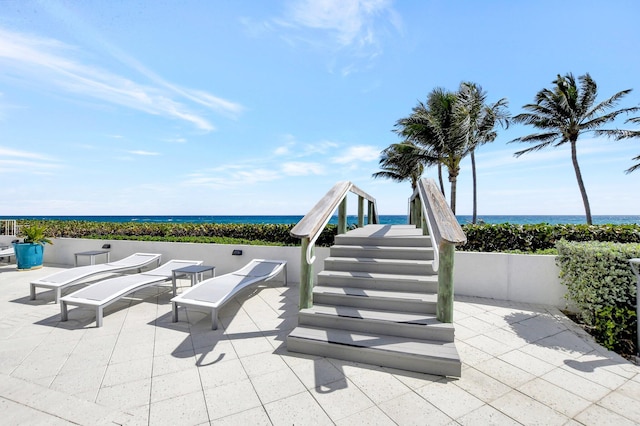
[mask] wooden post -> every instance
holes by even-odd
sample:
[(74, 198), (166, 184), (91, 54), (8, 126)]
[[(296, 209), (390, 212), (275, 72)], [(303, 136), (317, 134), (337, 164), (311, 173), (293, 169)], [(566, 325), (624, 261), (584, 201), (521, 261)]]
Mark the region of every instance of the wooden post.
[[(309, 238), (303, 238), (301, 241), (301, 274), (299, 294), (299, 309), (309, 308), (313, 306), (313, 301), (312, 297), (313, 291), (313, 281), (314, 277), (313, 264), (307, 263), (306, 254), (310, 242)], [(313, 257), (315, 253), (315, 248), (312, 247), (311, 257)]]
[(439, 246), (438, 290), (437, 311), (437, 319), (443, 323), (453, 323), (453, 310), (454, 294), (453, 277), (454, 265), (455, 245), (443, 240)]
[(361, 228), (364, 226), (364, 197), (362, 196), (358, 196), (358, 227)]
[(431, 234), (429, 234), (429, 229), (427, 221), (427, 218), (423, 216), (421, 222), (422, 227), (423, 235), (427, 236)]
[(347, 230), (347, 201), (346, 196), (339, 205), (338, 212), (339, 210), (338, 217), (338, 225), (337, 234), (345, 234)]

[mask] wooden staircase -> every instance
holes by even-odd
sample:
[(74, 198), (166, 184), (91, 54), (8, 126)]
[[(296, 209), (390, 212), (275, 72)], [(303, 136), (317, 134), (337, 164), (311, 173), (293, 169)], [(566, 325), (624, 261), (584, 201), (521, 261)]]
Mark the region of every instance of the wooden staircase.
[(287, 338), (287, 348), (291, 351), (311, 354), (438, 375), (459, 377), (461, 373), (461, 362), (454, 344), (454, 325), (436, 320), (438, 278), (433, 269), (433, 250), (430, 237), (422, 235), (422, 231), (411, 225), (368, 225), (337, 236), (313, 289), (313, 307), (300, 310), (298, 325)]

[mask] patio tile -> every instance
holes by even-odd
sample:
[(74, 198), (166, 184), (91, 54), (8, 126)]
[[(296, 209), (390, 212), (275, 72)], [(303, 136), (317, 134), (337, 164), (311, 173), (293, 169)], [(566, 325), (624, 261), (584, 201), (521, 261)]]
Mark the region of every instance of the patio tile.
[(92, 391), (95, 397), (102, 384), (105, 372), (105, 367), (97, 368), (85, 370), (72, 370), (57, 375), (51, 383), (50, 388), (56, 390), (64, 392), (72, 395), (76, 395), (88, 391)]
[(496, 426), (512, 426), (520, 423), (500, 411), (489, 405), (483, 405), (483, 406), (457, 419), (456, 420), (458, 424), (465, 426), (489, 425)]
[(139, 359), (153, 358), (153, 350), (154, 344), (152, 339), (148, 341), (143, 341), (140, 343), (129, 344), (129, 345), (119, 342), (113, 351), (111, 357), (110, 362), (115, 363), (127, 362)]
[(561, 368), (557, 368), (542, 376), (541, 378), (573, 393), (591, 402), (597, 402), (611, 391), (609, 389), (596, 383), (568, 371)]
[(455, 382), (455, 385), (473, 395), (477, 398), (486, 403), (490, 403), (511, 391), (511, 387), (510, 387), (488, 375), (471, 367), (467, 367), (462, 369), (462, 376), (459, 380)]
[(235, 336), (231, 336), (231, 343), (238, 357), (244, 357), (266, 352), (273, 352), (273, 347), (270, 343), (269, 340), (260, 334), (261, 335), (254, 335), (251, 337)]
[(360, 389), (348, 380), (345, 387), (343, 381), (339, 381), (336, 386), (329, 384), (314, 389), (310, 391), (312, 396), (317, 400), (320, 405), (333, 421), (337, 421), (375, 405)]
[(416, 390), (419, 395), (440, 410), (453, 419), (456, 419), (484, 405), (483, 401), (477, 398), (470, 393), (455, 385), (454, 382), (444, 383), (440, 382), (425, 386)]
[(458, 351), (460, 358), (465, 365), (469, 365), (473, 366), (489, 360), (493, 358), (493, 356), (475, 347), (464, 342), (456, 342), (456, 347)]
[(108, 387), (103, 387), (99, 390), (96, 403), (120, 409), (124, 411), (128, 409), (150, 404), (151, 380), (146, 379), (134, 381)]
[(287, 367), (286, 363), (281, 358), (279, 355), (268, 352), (265, 352), (239, 358), (249, 378), (258, 376), (276, 371), (281, 370)]
[(264, 408), (262, 407), (256, 407), (245, 411), (212, 421), (210, 425), (219, 426), (232, 426), (241, 425), (264, 426), (271, 426), (272, 424)]
[(441, 376), (432, 375), (424, 373), (407, 371), (408, 370), (402, 370), (384, 367), (382, 370), (390, 374), (411, 389), (417, 389), (423, 386), (436, 382), (441, 381), (446, 379)]
[(427, 401), (422, 398), (415, 393), (411, 392), (398, 397), (384, 402), (378, 405), (381, 410), (395, 422), (402, 425), (423, 425), (428, 423), (431, 426), (446, 425), (450, 423), (452, 419)]
[(366, 370), (359, 374), (353, 375), (349, 374), (348, 376), (353, 384), (357, 386), (367, 397), (377, 404), (397, 397), (411, 391), (411, 388), (394, 376), (385, 371), (372, 369), (373, 370)]
[(640, 381), (629, 380), (615, 391), (620, 393), (639, 402), (640, 402)]
[(191, 352), (182, 352), (176, 356), (172, 354), (168, 355), (155, 356), (153, 359), (152, 376), (159, 376), (193, 368), (196, 364), (196, 358), (192, 350)]
[(496, 379), (509, 386), (517, 387), (535, 378), (535, 376), (530, 373), (497, 358), (494, 358), (478, 364), (473, 367)]
[(211, 420), (222, 418), (239, 413), (243, 411), (261, 406), (260, 401), (251, 383), (248, 379), (234, 381), (234, 382), (223, 385), (205, 389), (204, 392), (206, 403), (209, 414)]
[(466, 340), (465, 343), (483, 351), (493, 356), (498, 356), (511, 350), (512, 348), (506, 345), (502, 342), (491, 338), (485, 335), (479, 335), (474, 337), (473, 337)]
[(631, 398), (620, 392), (612, 392), (600, 400), (597, 404), (612, 411), (619, 413), (625, 417), (639, 424), (640, 424), (640, 405), (638, 402), (637, 398)]
[(110, 363), (107, 367), (104, 375), (103, 386), (111, 386), (122, 383), (145, 379), (150, 379), (152, 375), (152, 358), (143, 358), (126, 362), (118, 363)]
[(565, 365), (561, 367), (572, 373), (597, 383), (612, 390), (616, 389), (628, 381), (627, 378), (616, 373), (621, 371), (606, 367), (611, 367), (611, 361), (598, 355), (590, 354), (576, 359), (566, 360)]
[(581, 413), (576, 416), (575, 420), (586, 426), (600, 426), (604, 425), (621, 426), (630, 426), (634, 425), (637, 426), (638, 423), (620, 415), (604, 407), (593, 404)]
[(524, 394), (569, 417), (573, 417), (591, 405), (591, 402), (567, 390), (554, 385), (542, 379), (538, 378), (519, 387), (518, 390)]
[(57, 375), (67, 360), (67, 356), (56, 356), (44, 358), (41, 353), (34, 356), (27, 356), (13, 371), (11, 375), (15, 377), (31, 381)]
[(514, 419), (523, 424), (532, 425), (561, 425), (567, 422), (569, 418), (557, 412), (532, 398), (517, 391), (512, 391), (492, 402), (491, 405), (506, 415)]
[(190, 369), (153, 377), (151, 381), (151, 403), (153, 403), (188, 394), (201, 390), (202, 388), (199, 373), (194, 369)]
[(307, 391), (305, 387), (295, 374), (294, 374), (288, 366), (283, 369), (255, 377), (251, 377), (251, 381), (255, 390), (263, 405), (281, 399)]
[(235, 382), (235, 381), (248, 379), (248, 376), (242, 364), (239, 359), (232, 359), (230, 360), (207, 365), (201, 365), (197, 370), (200, 377), (201, 383), (204, 389), (222, 386)]
[(150, 404), (149, 425), (198, 425), (209, 420), (206, 404), (202, 392), (194, 392), (196, 393), (187, 394), (174, 397), (169, 401), (161, 401)]
[(268, 404), (266, 403), (264, 407), (268, 414), (269, 418), (274, 426), (307, 425), (332, 425), (334, 424), (327, 414), (309, 392), (306, 391)]
[(358, 412), (343, 419), (336, 421), (335, 424), (339, 426), (356, 426), (360, 425), (365, 426), (391, 426), (397, 424), (392, 420), (381, 410), (377, 406), (373, 406), (362, 411)]
[(501, 355), (498, 358), (512, 365), (528, 372), (538, 377), (547, 373), (556, 367), (540, 359), (526, 353), (520, 350), (514, 350)]
[(336, 384), (336, 381), (345, 379), (344, 374), (326, 359), (324, 358), (318, 358), (316, 359), (304, 360), (307, 362), (301, 362), (291, 366), (291, 368), (307, 389), (312, 389), (332, 383)]

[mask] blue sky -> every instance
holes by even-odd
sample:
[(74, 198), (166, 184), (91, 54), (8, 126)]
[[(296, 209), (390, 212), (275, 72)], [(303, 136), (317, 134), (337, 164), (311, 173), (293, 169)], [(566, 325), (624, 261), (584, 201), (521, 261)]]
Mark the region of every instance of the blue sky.
[[(511, 114), (516, 114), (559, 74), (589, 72), (598, 84), (600, 101), (620, 90), (635, 89), (618, 106), (628, 107), (640, 105), (639, 3), (635, 1), (410, 1), (368, 0), (212, 1), (208, 0), (160, 1), (109, 0), (61, 1), (0, 0), (0, 172), (3, 183), (2, 215), (176, 215), (304, 214), (338, 181), (349, 180), (377, 198), (380, 214), (405, 214), (410, 184), (372, 179), (382, 149), (400, 140), (392, 131), (397, 120), (405, 115), (436, 86), (456, 90), (462, 81), (475, 81), (487, 91), (489, 102), (506, 96)], [(515, 158), (512, 153), (526, 146), (506, 142), (535, 130), (516, 124), (500, 132), (496, 141), (477, 151), (479, 214), (584, 214), (568, 150), (557, 148)], [(640, 172), (624, 175), (640, 151), (640, 139), (616, 142), (585, 136), (578, 144), (579, 158), (593, 214), (640, 214), (640, 199), (637, 195)], [(470, 161), (464, 159), (458, 186), (458, 214), (471, 214)], [(425, 175), (435, 179), (435, 169)]]

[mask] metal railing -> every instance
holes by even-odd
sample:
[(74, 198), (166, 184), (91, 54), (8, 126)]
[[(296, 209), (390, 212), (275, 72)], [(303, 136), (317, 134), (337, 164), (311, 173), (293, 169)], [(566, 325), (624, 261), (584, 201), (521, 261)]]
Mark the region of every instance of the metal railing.
[(0, 235), (3, 235), (16, 236), (18, 231), (17, 222), (16, 220), (4, 219), (0, 219)]
[(364, 200), (368, 201), (368, 211), (367, 220), (370, 225), (379, 223), (375, 199), (349, 181), (342, 181), (335, 184), (325, 195), (291, 230), (291, 235), (301, 239), (301, 270), (300, 293), (300, 309), (312, 307), (312, 295), (314, 275), (313, 270), (313, 264), (316, 260), (315, 253), (315, 243), (330, 220), (337, 208), (338, 210), (338, 234), (347, 233), (347, 196), (350, 192), (358, 195), (358, 227), (364, 226)]
[(438, 291), (437, 314), (438, 320), (445, 322), (453, 322), (453, 273), (455, 246), (466, 243), (466, 236), (435, 182), (430, 179), (421, 179), (409, 200), (409, 211), (410, 223), (422, 228), (424, 235), (430, 235), (434, 252), (434, 270), (438, 272)]

